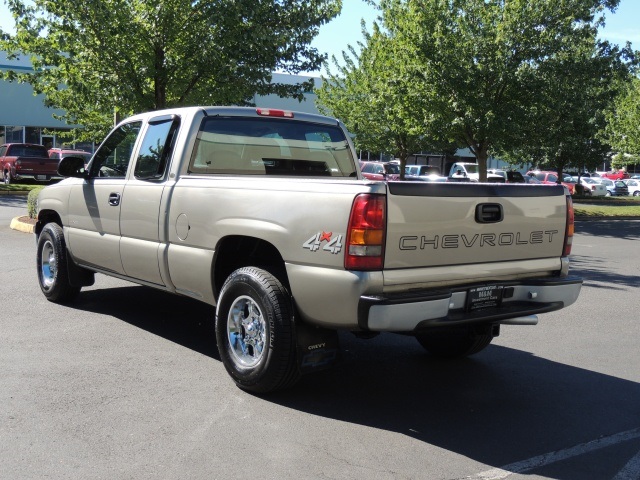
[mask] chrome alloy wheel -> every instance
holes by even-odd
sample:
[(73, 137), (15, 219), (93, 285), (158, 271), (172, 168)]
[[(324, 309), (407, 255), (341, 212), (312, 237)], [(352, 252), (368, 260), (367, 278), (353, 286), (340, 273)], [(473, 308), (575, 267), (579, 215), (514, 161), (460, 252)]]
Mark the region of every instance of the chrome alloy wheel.
[(45, 290), (49, 290), (54, 285), (57, 269), (57, 259), (54, 247), (51, 241), (47, 241), (42, 245), (41, 260), (41, 279), (42, 285)]
[(255, 367), (262, 359), (266, 341), (266, 326), (265, 319), (258, 305), (248, 296), (239, 296), (233, 303), (229, 311), (227, 322), (227, 334), (232, 353), (240, 365), (244, 367)]

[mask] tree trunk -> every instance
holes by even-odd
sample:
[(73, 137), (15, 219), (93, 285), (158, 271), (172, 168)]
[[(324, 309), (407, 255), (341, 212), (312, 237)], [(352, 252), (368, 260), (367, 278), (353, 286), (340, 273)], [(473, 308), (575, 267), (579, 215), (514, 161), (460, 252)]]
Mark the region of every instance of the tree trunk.
[(479, 182), (487, 182), (487, 166), (488, 154), (487, 150), (484, 146), (477, 150), (476, 157), (478, 166)]
[(155, 100), (154, 110), (160, 110), (166, 108), (166, 100), (167, 74), (165, 64), (165, 52), (163, 46), (155, 46), (155, 58), (154, 93), (154, 102)]

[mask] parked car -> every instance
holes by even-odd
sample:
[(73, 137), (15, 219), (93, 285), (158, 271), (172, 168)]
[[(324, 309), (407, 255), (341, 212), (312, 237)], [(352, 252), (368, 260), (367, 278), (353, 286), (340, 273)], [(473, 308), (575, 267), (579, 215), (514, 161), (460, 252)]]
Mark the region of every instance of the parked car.
[(628, 179), (629, 175), (626, 171), (618, 170), (619, 171), (602, 172), (600, 173), (601, 177), (606, 178), (612, 180), (617, 180)]
[(580, 176), (581, 177), (571, 177), (576, 183), (580, 180), (580, 183), (583, 187), (583, 194), (586, 196), (606, 196), (607, 191), (606, 187), (596, 180), (592, 178)]
[(600, 183), (606, 187), (607, 191), (605, 196), (625, 196), (629, 195), (629, 189), (622, 180), (612, 180), (605, 178), (600, 178)]
[(85, 167), (87, 166), (93, 154), (82, 150), (66, 149), (56, 148), (48, 149), (49, 159), (55, 159), (59, 161), (63, 158), (70, 156), (79, 157), (85, 159)]
[(423, 165), (406, 165), (405, 168), (405, 175), (412, 176), (428, 176), (435, 175), (440, 176), (441, 172), (439, 167), (435, 166)]
[(505, 183), (526, 183), (525, 179), (521, 173), (517, 171), (497, 169), (488, 169), (487, 172), (488, 174), (497, 175), (503, 177)]
[[(451, 166), (449, 174), (449, 179), (455, 181), (468, 181), (479, 182), (479, 174), (478, 165), (474, 163), (464, 162), (456, 162)], [(505, 181), (503, 176), (487, 172), (487, 182), (494, 183), (504, 183)]]
[(362, 175), (366, 178), (372, 180), (397, 180), (400, 176), (400, 168), (398, 164), (385, 162), (381, 162), (361, 161), (360, 164)]
[(524, 175), (523, 177), (525, 181), (526, 184), (535, 184), (542, 185), (542, 182), (535, 177), (536, 176)]
[(627, 185), (627, 187), (630, 195), (636, 196), (640, 196), (640, 178), (637, 179), (633, 178), (631, 179), (627, 179), (622, 181)]
[(411, 176), (409, 175), (405, 177), (405, 180), (413, 181), (434, 182), (446, 182), (450, 179), (447, 177), (435, 174), (429, 174), (431, 175)]
[[(536, 178), (543, 184), (558, 184), (558, 177), (557, 172), (549, 171), (540, 171), (536, 170), (527, 172), (526, 175)], [(571, 182), (571, 177), (565, 176), (560, 183), (566, 187), (567, 187), (571, 195), (575, 195), (575, 182)]]

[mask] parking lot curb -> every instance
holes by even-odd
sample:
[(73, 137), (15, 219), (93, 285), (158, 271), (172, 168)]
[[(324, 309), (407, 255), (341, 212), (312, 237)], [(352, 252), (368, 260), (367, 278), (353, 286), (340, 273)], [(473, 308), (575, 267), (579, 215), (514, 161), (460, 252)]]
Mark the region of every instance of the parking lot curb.
[(14, 230), (26, 233), (33, 234), (34, 232), (35, 225), (21, 220), (22, 217), (16, 217), (12, 219), (10, 224), (10, 228)]
[(640, 220), (640, 217), (636, 216), (575, 216), (575, 222), (588, 221), (615, 220)]
[(10, 190), (0, 189), (0, 195), (12, 195), (27, 196), (29, 193), (29, 191), (22, 191), (24, 190), (18, 191)]

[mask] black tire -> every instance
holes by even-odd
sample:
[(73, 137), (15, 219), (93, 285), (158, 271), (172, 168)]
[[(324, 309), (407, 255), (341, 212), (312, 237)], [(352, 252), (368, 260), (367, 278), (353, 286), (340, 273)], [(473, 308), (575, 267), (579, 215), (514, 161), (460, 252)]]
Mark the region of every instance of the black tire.
[(243, 267), (232, 273), (225, 282), (221, 290), (216, 315), (215, 329), (219, 353), (226, 370), (240, 388), (257, 393), (266, 393), (290, 387), (299, 379), (300, 375), (297, 363), (295, 332), (290, 295), (278, 279), (267, 271), (253, 267)]
[(55, 303), (66, 303), (74, 299), (80, 291), (81, 287), (71, 285), (69, 279), (69, 275), (67, 263), (67, 251), (62, 228), (57, 224), (53, 223), (49, 223), (45, 225), (38, 238), (37, 249), (37, 269), (39, 284), (43, 293), (48, 300)]
[(637, 190), (633, 192), (633, 196), (640, 196), (640, 190)]
[(461, 326), (455, 327), (441, 328), (426, 332), (417, 334), (416, 338), (425, 350), (431, 355), (442, 358), (457, 358), (472, 355), (479, 352), (485, 348), (491, 343), (493, 336), (490, 326)]

